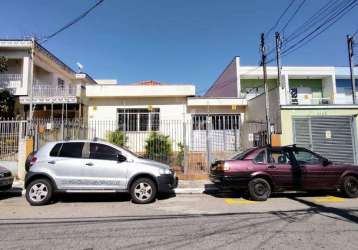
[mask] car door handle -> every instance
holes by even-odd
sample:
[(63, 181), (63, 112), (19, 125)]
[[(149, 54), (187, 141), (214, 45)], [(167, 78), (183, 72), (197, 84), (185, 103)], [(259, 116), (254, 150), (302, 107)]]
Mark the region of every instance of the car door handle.
[(55, 164), (56, 163), (53, 159), (52, 161), (47, 162), (50, 164)]
[(93, 166), (94, 164), (90, 162), (85, 164), (87, 166)]
[(277, 167), (274, 165), (270, 165), (269, 164), (268, 168), (272, 169)]

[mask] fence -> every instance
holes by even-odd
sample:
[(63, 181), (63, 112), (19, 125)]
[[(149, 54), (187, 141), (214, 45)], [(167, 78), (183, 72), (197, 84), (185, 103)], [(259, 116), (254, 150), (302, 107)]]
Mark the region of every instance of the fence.
[(207, 174), (209, 170), (209, 163), (217, 159), (227, 159), (234, 155), (243, 148), (240, 145), (240, 117), (237, 115), (221, 116), (217, 115), (205, 116), (196, 116), (191, 120), (161, 120), (154, 116), (152, 117), (147, 114), (124, 118), (122, 124), (118, 121), (93, 120), (86, 122), (75, 120), (52, 120), (48, 119), (34, 120), (33, 126), (35, 137), (35, 148), (42, 146), (47, 142), (65, 139), (87, 139), (91, 140), (95, 138), (113, 142), (123, 146), (143, 157), (163, 162), (170, 165), (178, 172), (188, 174)]
[(5, 120), (0, 120), (0, 161), (16, 161), (18, 160), (18, 156), (19, 140), (24, 137), (26, 133), (26, 129), (27, 125), (25, 121)]
[(63, 140), (70, 140), (85, 139), (92, 140), (96, 138), (111, 142), (122, 146), (141, 156), (171, 165), (178, 173), (194, 175), (208, 173), (210, 163), (219, 159), (227, 159), (248, 147), (261, 145), (265, 140), (265, 134), (261, 132), (265, 130), (264, 124), (254, 123), (241, 124), (239, 115), (194, 115), (191, 120), (161, 120), (154, 116), (137, 115), (137, 119), (124, 119), (122, 124), (117, 121), (86, 121), (63, 119), (35, 119), (31, 125), (26, 121), (0, 121), (0, 160), (17, 161), (19, 139), (27, 135), (34, 136), (34, 151), (48, 142)]

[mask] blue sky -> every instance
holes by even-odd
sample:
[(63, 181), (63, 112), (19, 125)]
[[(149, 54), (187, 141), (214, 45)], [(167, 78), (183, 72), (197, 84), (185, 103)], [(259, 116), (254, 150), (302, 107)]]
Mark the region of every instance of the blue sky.
[[(154, 80), (172, 83), (191, 83), (197, 85), (197, 94), (202, 94), (218, 76), (234, 56), (241, 56), (242, 65), (257, 65), (259, 58), (259, 32), (267, 31), (288, 4), (290, 0), (253, 0), (249, 1), (229, 0), (126, 0), (106, 0), (103, 4), (78, 23), (49, 41), (43, 45), (54, 53), (67, 64), (76, 69), (75, 63), (79, 61), (85, 66), (85, 71), (95, 78), (116, 78), (121, 83), (130, 83), (142, 80)], [(63, 0), (59, 1), (37, 0), (2, 0), (1, 5), (2, 14), (0, 16), (0, 38), (12, 38), (35, 34), (40, 37), (51, 33), (77, 16), (96, 2), (95, 0)], [(330, 29), (308, 45), (282, 60), (285, 65), (324, 65), (343, 66), (347, 65), (346, 35), (358, 29), (358, 8), (356, 8)], [(300, 12), (287, 29), (288, 34), (328, 0), (308, 0)], [(273, 36), (269, 38), (273, 43)]]

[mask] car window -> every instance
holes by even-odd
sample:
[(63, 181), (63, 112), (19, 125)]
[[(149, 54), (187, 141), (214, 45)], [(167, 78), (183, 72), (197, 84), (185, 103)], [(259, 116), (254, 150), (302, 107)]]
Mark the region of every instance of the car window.
[(298, 164), (304, 164), (311, 165), (320, 164), (321, 162), (321, 158), (311, 152), (305, 150), (299, 149), (295, 150), (293, 150), (293, 154)]
[(118, 154), (120, 154), (120, 152), (114, 148), (107, 145), (96, 143), (91, 143), (90, 146), (90, 159), (110, 160), (117, 161), (118, 159)]
[(268, 162), (272, 164), (282, 165), (286, 165), (291, 163), (290, 162), (289, 156), (287, 152), (283, 150), (269, 150), (269, 153)]
[(83, 142), (72, 142), (70, 143), (63, 143), (63, 144), (60, 151), (59, 156), (62, 157), (78, 158), (82, 158), (82, 152), (84, 144)]
[(61, 150), (62, 143), (57, 143), (52, 149), (50, 152), (50, 156), (53, 157), (57, 157), (59, 154), (60, 148)]
[(263, 150), (255, 157), (254, 161), (257, 163), (262, 164), (266, 162), (266, 152), (267, 151)]

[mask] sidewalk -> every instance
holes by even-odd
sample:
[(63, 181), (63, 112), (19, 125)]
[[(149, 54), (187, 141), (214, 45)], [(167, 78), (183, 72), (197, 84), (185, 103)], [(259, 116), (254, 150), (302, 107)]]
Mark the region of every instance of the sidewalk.
[[(179, 184), (177, 188), (174, 190), (176, 194), (197, 194), (207, 192), (217, 192), (220, 190), (214, 186), (214, 184), (208, 180), (179, 180)], [(23, 195), (25, 191), (24, 189), (24, 185), (23, 181), (15, 181), (13, 185), (13, 188), (18, 190), (23, 188), (22, 193)]]

